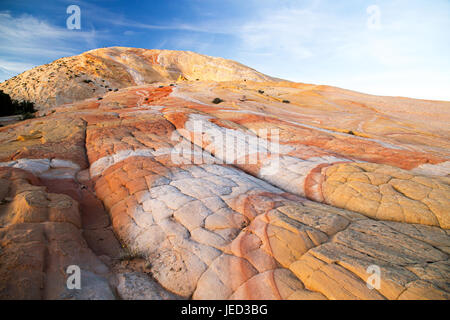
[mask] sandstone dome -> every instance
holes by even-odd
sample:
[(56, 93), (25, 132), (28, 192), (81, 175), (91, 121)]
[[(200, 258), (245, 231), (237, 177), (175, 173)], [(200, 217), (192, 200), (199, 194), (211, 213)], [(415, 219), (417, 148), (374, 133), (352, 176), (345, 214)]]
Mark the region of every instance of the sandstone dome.
[(36, 67), (10, 79), (0, 84), (0, 89), (9, 94), (14, 99), (24, 99), (34, 102), (39, 109), (64, 103), (72, 102), (77, 100), (101, 95), (111, 90), (123, 88), (135, 85), (149, 84), (159, 82), (171, 82), (181, 79), (191, 81), (231, 81), (236, 80), (271, 81), (276, 80), (234, 61), (199, 54), (187, 51), (155, 50), (121, 47), (112, 47), (91, 50), (76, 56), (62, 58), (48, 64)]

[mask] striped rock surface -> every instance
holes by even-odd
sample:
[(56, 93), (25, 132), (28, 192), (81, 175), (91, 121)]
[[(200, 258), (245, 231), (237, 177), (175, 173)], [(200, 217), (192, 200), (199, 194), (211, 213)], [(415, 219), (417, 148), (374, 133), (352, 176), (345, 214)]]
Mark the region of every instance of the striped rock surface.
[[(445, 124), (449, 122), (450, 103), (371, 96), (334, 88), (259, 79), (260, 81), (178, 81), (173, 87), (166, 82), (136, 86), (106, 93), (101, 100), (88, 99), (48, 108), (43, 116), (0, 128), (0, 298), (41, 299), (406, 299), (449, 299), (450, 280), (450, 165), (449, 132)], [(70, 264), (81, 268), (82, 290), (69, 290), (66, 284)], [(379, 283), (372, 282), (374, 269), (380, 271)], [(217, 96), (224, 101), (217, 104), (210, 102)]]

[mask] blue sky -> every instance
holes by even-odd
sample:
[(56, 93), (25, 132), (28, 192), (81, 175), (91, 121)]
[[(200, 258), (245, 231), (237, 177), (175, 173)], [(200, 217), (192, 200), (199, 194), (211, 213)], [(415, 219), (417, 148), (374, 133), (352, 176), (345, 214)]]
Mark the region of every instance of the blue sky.
[[(428, 99), (450, 100), (450, 0), (345, 0), (199, 0), (121, 1), (117, 0), (101, 1), (56, 1), (2, 0), (0, 4), (0, 81), (33, 67), (52, 61), (60, 57), (74, 55), (97, 47), (118, 46), (181, 50), (188, 50), (235, 60), (269, 75), (300, 82), (332, 85), (373, 94), (403, 96)], [(72, 3), (81, 8), (81, 30), (66, 29), (67, 8)]]

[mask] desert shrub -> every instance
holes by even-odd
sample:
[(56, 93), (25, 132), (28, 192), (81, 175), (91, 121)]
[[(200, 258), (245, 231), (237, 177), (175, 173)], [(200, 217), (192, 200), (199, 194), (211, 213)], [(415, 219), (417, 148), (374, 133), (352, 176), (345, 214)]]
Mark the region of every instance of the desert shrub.
[(21, 119), (23, 120), (35, 118), (36, 117), (34, 113), (27, 112), (27, 113), (22, 114), (22, 115)]
[(286, 103), (290, 103), (290, 101), (288, 100), (284, 100), (281, 102)]
[(212, 103), (217, 104), (218, 104), (224, 101), (225, 100), (223, 100), (219, 98), (215, 98), (212, 102)]
[(134, 249), (131, 249), (125, 246), (124, 246), (122, 251), (118, 259), (121, 261), (129, 261), (135, 259), (144, 259), (145, 257), (143, 254)]
[(32, 102), (28, 101), (23, 101), (17, 102), (19, 101), (13, 101), (13, 103), (15, 110), (15, 114), (31, 114), (35, 112), (34, 105)]

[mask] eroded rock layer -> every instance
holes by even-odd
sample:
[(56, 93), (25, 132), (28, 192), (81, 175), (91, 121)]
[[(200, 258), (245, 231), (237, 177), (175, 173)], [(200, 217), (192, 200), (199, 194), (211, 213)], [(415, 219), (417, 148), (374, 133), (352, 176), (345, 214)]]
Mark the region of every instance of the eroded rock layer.
[(51, 63), (31, 69), (0, 84), (0, 90), (7, 92), (13, 99), (33, 101), (39, 109), (44, 110), (48, 107), (92, 97), (100, 97), (106, 93), (131, 86), (164, 81), (174, 81), (181, 79), (196, 81), (229, 81), (245, 79), (259, 81), (271, 81), (276, 80), (234, 61), (202, 55), (193, 52), (165, 50), (154, 50), (120, 47), (111, 47), (92, 50), (77, 56), (61, 58)]
[[(450, 285), (450, 228), (449, 132), (442, 124), (448, 120), (449, 103), (395, 98), (374, 97), (331, 88), (280, 82), (179, 82), (173, 86), (163, 83), (144, 85), (109, 92), (100, 99), (88, 99), (48, 109), (45, 116), (0, 128), (0, 199), (0, 298), (191, 299), (449, 299)], [(82, 291), (70, 290), (66, 287), (68, 265), (78, 265), (82, 271)], [(380, 274), (378, 285), (369, 285), (374, 267)], [(425, 115), (420, 114), (423, 107), (435, 105), (442, 109), (440, 116), (431, 106)], [(216, 104), (211, 102), (216, 96), (224, 100)], [(404, 115), (404, 106), (411, 112)]]

